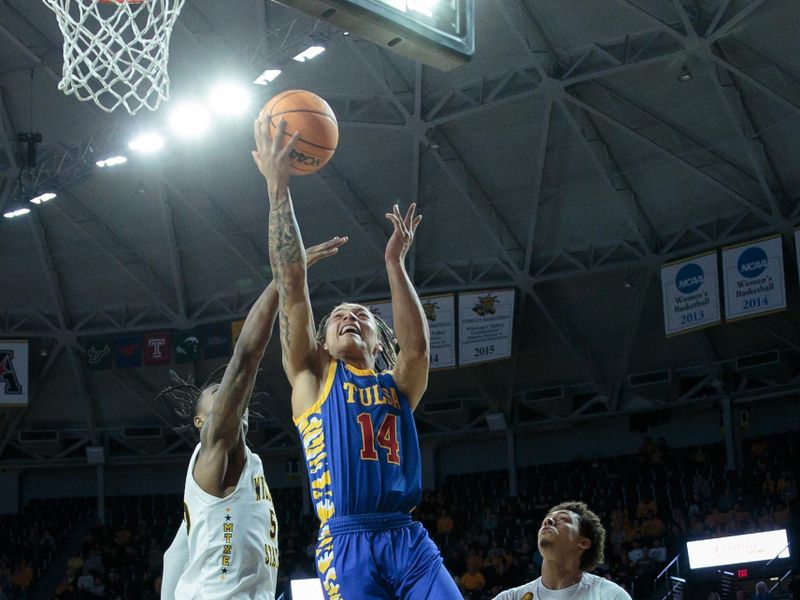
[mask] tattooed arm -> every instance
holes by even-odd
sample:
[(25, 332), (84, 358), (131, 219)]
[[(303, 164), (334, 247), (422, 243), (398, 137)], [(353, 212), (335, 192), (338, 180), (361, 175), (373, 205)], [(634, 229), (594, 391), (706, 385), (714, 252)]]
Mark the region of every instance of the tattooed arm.
[[(267, 181), (270, 205), (269, 220), (269, 246), (271, 266), (279, 294), (279, 306), (278, 315), (284, 368), (293, 390), (292, 405), (294, 415), (299, 416), (318, 399), (327, 354), (317, 343), (307, 280), (307, 260), (288, 187), (290, 171), (289, 155), (296, 142), (297, 133), (281, 148), (280, 144), (285, 135), (286, 122), (281, 120), (273, 140), (267, 119), (258, 118), (255, 125), (255, 134), (257, 149), (253, 154), (254, 160)], [(343, 244), (348, 238), (339, 238)]]

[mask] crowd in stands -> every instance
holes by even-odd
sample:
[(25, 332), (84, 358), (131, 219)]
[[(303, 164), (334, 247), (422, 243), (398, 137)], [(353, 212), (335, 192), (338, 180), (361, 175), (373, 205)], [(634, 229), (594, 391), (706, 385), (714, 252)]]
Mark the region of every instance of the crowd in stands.
[(27, 600), (30, 596), (32, 587), (52, 559), (58, 546), (62, 544), (77, 521), (82, 517), (88, 517), (89, 505), (82, 499), (57, 499), (44, 501), (32, 501), (20, 514), (0, 516), (0, 600)]
[[(663, 441), (647, 439), (634, 456), (572, 461), (565, 464), (532, 466), (519, 469), (517, 496), (510, 496), (507, 471), (449, 476), (438, 490), (425, 492), (413, 516), (427, 528), (441, 549), (447, 566), (468, 600), (490, 599), (500, 591), (537, 578), (541, 561), (537, 548), (537, 532), (548, 508), (566, 499), (583, 499), (601, 517), (607, 531), (606, 563), (597, 570), (628, 589), (634, 598), (646, 597), (655, 576), (690, 540), (787, 527), (798, 533), (791, 516), (798, 513), (798, 449), (795, 437), (788, 434), (750, 440), (744, 447), (742, 467), (727, 472), (722, 445), (670, 450)], [(51, 597), (60, 600), (146, 600), (159, 598), (162, 557), (182, 520), (181, 495), (107, 498), (106, 525), (94, 527), (64, 566), (63, 576)], [(18, 516), (0, 518), (0, 600), (28, 600), (30, 588), (68, 534), (76, 514), (87, 516), (93, 508), (92, 499), (35, 501)], [(300, 488), (272, 489), (280, 530), (281, 566), (278, 592), (286, 590), (290, 579), (315, 576), (313, 561), (317, 530), (316, 517), (302, 514), (304, 499)]]
[(171, 495), (116, 497), (108, 498), (106, 504), (106, 524), (95, 526), (67, 562), (64, 574), (53, 593), (52, 598), (60, 600), (155, 600), (159, 598), (163, 553), (172, 541), (182, 518), (182, 496), (175, 494)]

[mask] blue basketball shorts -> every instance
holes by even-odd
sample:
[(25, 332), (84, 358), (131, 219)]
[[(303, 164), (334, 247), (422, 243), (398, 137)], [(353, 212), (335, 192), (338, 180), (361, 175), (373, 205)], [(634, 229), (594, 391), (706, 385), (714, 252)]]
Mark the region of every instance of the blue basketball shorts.
[(460, 600), (462, 596), (451, 576), (445, 568), (439, 551), (420, 523), (412, 521), (410, 515), (402, 513), (379, 513), (365, 515), (332, 517), (321, 527), (316, 552), (316, 565), (326, 600)]

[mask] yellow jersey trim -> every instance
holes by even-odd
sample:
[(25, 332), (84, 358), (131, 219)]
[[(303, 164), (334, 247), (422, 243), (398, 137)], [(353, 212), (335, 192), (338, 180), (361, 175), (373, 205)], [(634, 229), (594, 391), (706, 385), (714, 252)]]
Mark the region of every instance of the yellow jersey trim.
[(359, 369), (347, 363), (343, 363), (346, 369), (351, 372), (358, 376), (373, 376), (378, 374), (374, 370), (370, 369)]
[(312, 412), (319, 411), (330, 393), (336, 373), (337, 360), (331, 360), (329, 365), (325, 383), (319, 397), (314, 404), (305, 411), (298, 417), (293, 419), (295, 425), (297, 425), (307, 419), (307, 418)]

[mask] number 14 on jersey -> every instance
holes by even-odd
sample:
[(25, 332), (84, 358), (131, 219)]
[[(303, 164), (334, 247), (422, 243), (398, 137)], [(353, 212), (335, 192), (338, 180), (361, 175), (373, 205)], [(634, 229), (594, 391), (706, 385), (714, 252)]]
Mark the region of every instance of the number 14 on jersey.
[(378, 461), (380, 458), (376, 443), (379, 448), (386, 450), (386, 461), (391, 464), (400, 465), (399, 444), (397, 430), (397, 416), (390, 413), (386, 414), (378, 429), (376, 437), (371, 414), (364, 411), (357, 416), (362, 438), (362, 446), (360, 454), (362, 460)]

